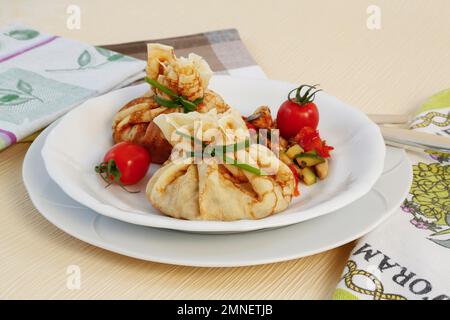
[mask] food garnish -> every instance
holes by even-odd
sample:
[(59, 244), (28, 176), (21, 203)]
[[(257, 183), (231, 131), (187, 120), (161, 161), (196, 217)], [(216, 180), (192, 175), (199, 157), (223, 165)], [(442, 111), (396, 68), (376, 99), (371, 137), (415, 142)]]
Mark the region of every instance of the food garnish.
[(300, 167), (302, 168), (307, 167), (311, 167), (324, 162), (326, 160), (325, 159), (312, 152), (304, 152), (306, 153), (299, 154), (295, 156), (295, 160)]
[(294, 176), (295, 182), (294, 196), (299, 196), (300, 194), (298, 187), (299, 177), (299, 176), (298, 172), (294, 164), (289, 165), (289, 167), (291, 170)]
[(292, 159), (287, 154), (287, 153), (282, 150), (280, 150), (279, 153), (279, 159), (285, 163), (285, 164), (290, 165), (294, 164)]
[(152, 79), (145, 77), (145, 81), (149, 83), (153, 87), (168, 95), (172, 99), (166, 99), (159, 96), (155, 95), (154, 99), (159, 105), (164, 106), (170, 108), (183, 108), (185, 113), (191, 112), (196, 110), (197, 106), (203, 101), (203, 97), (197, 99), (192, 102), (182, 96), (178, 95), (168, 88), (160, 83)]
[(95, 172), (99, 174), (102, 179), (107, 183), (106, 187), (108, 187), (112, 184), (116, 184), (126, 191), (132, 193), (136, 193), (140, 191), (131, 191), (124, 187), (126, 186), (135, 184), (141, 180), (146, 174), (150, 165), (151, 159), (146, 149), (139, 145), (127, 142), (122, 142), (115, 145), (107, 151), (101, 163), (95, 167)]
[(312, 167), (305, 167), (301, 169), (303, 181), (308, 186), (316, 183), (317, 182), (317, 178), (314, 172), (311, 168)]
[[(330, 152), (334, 148), (326, 144), (326, 141), (322, 140), (317, 129), (319, 118), (319, 114), (316, 106), (313, 101), (316, 93), (320, 91), (316, 86), (303, 85), (291, 91), (288, 95), (288, 100), (283, 103), (279, 110), (276, 122), (272, 119), (269, 108), (265, 106), (259, 107), (254, 113), (247, 117), (243, 117), (248, 127), (257, 131), (261, 129), (279, 129), (281, 134), (279, 138), (279, 152), (278, 156), (281, 161), (289, 166), (297, 180), (309, 185), (316, 183), (318, 177), (321, 181), (326, 178), (328, 174), (328, 159), (331, 157)], [(290, 96), (295, 92), (295, 97)], [(268, 144), (272, 144), (269, 139)]]
[[(184, 137), (189, 139), (195, 143), (197, 143), (202, 146), (202, 150), (198, 153), (194, 152), (190, 152), (189, 156), (193, 157), (197, 156), (202, 157), (217, 157), (221, 156), (223, 161), (227, 164), (233, 165), (241, 169), (249, 172), (259, 176), (262, 174), (260, 169), (252, 166), (248, 164), (238, 162), (237, 160), (226, 156), (226, 152), (235, 152), (242, 149), (250, 147), (250, 142), (247, 138), (243, 141), (232, 144), (226, 145), (211, 145), (204, 142), (196, 138), (178, 130), (174, 131), (180, 135)], [(209, 152), (205, 152), (208, 148)]]
[[(321, 89), (316, 89), (317, 85), (301, 85), (301, 86), (289, 92), (287, 100), (281, 105), (277, 114), (277, 123), (281, 136), (287, 139), (294, 137), (302, 128), (306, 127), (317, 128), (319, 121), (319, 113), (316, 105), (313, 101), (317, 92), (321, 91)], [(295, 98), (290, 96), (295, 92)], [(302, 93), (303, 88), (307, 89)]]
[(306, 152), (315, 150), (320, 157), (326, 158), (330, 158), (330, 151), (335, 149), (332, 147), (327, 145), (325, 141), (321, 139), (318, 130), (310, 127), (303, 127), (297, 134), (294, 139)]
[(226, 164), (230, 164), (235, 166), (243, 170), (254, 174), (258, 176), (261, 176), (262, 174), (260, 169), (256, 167), (254, 167), (248, 164), (239, 162), (235, 159), (230, 158), (225, 156), (224, 159)]
[(295, 144), (289, 148), (286, 152), (286, 155), (291, 159), (293, 159), (298, 155), (304, 152), (303, 148), (299, 145), (297, 144)]
[(326, 159), (323, 160), (325, 161), (321, 163), (316, 165), (315, 168), (316, 173), (319, 178), (320, 179), (322, 180), (326, 178), (328, 174), (328, 160)]

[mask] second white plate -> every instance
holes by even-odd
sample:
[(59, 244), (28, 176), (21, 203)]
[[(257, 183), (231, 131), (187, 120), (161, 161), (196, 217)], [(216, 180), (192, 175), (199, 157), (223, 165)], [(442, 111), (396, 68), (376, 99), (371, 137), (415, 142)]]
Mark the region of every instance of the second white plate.
[(33, 203), (39, 212), (54, 225), (71, 235), (90, 244), (121, 254), (140, 259), (170, 264), (211, 267), (227, 267), (252, 265), (277, 262), (298, 258), (314, 254), (340, 246), (362, 236), (376, 227), (396, 210), (407, 195), (412, 178), (412, 167), (403, 150), (388, 147), (383, 173), (371, 191), (360, 199), (345, 207), (330, 214), (297, 224), (282, 228), (227, 235), (206, 235), (152, 228), (127, 223), (98, 214), (68, 197), (52, 180), (45, 169), (41, 154), (41, 150), (50, 127), (38, 137), (28, 150), (23, 165), (23, 177), (26, 188)]

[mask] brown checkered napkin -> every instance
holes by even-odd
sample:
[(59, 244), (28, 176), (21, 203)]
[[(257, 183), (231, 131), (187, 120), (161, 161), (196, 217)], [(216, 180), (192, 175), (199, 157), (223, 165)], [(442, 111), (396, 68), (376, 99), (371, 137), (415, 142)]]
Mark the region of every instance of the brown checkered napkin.
[(106, 45), (101, 47), (124, 54), (132, 56), (146, 61), (147, 53), (146, 43), (155, 42), (169, 45), (175, 48), (177, 56), (187, 56), (191, 51), (203, 57), (209, 64), (212, 70), (217, 73), (241, 76), (258, 77), (266, 77), (261, 69), (256, 63), (242, 42), (238, 32), (236, 29), (221, 30), (171, 38), (142, 41), (118, 44)]

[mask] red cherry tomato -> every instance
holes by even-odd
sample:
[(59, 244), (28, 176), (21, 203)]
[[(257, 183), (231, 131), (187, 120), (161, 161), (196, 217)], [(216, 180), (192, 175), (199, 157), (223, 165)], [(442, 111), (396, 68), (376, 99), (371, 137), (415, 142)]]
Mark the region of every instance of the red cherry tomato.
[[(303, 127), (309, 127), (316, 129), (319, 122), (319, 113), (317, 107), (313, 101), (316, 93), (321, 90), (316, 90), (315, 86), (304, 85), (289, 92), (288, 99), (280, 107), (277, 114), (277, 123), (281, 136), (287, 139), (294, 137)], [(295, 99), (290, 97), (293, 91), (296, 91)], [(306, 92), (302, 93), (302, 89), (306, 87), (307, 88)]]
[(105, 155), (102, 163), (96, 167), (96, 172), (98, 172), (107, 183), (116, 183), (122, 186), (135, 184), (141, 180), (146, 174), (151, 162), (150, 156), (147, 150), (141, 146), (130, 142), (122, 142), (113, 146)]

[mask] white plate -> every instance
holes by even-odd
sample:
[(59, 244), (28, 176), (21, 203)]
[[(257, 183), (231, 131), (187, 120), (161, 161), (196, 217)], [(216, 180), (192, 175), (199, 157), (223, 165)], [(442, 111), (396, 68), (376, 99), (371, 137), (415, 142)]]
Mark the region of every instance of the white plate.
[[(370, 190), (382, 172), (385, 149), (384, 142), (377, 126), (373, 123), (361, 112), (322, 92), (317, 95), (316, 101), (320, 111), (320, 134), (331, 145), (335, 147), (330, 164), (329, 176), (326, 180), (311, 187), (301, 186), (301, 196), (294, 199), (286, 211), (260, 220), (243, 220), (230, 222), (214, 221), (188, 221), (165, 216), (152, 207), (145, 196), (145, 191), (138, 194), (129, 194), (117, 187), (105, 189), (104, 182), (94, 171), (94, 167), (102, 158), (107, 149), (112, 145), (111, 132), (111, 122), (116, 111), (128, 101), (141, 95), (148, 89), (148, 84), (119, 90), (88, 101), (67, 114), (49, 134), (42, 153), (47, 170), (52, 179), (73, 199), (101, 214), (127, 222), (147, 226), (195, 232), (239, 232), (284, 226), (310, 219), (339, 209), (358, 199)], [(229, 104), (240, 110), (243, 115), (248, 115), (261, 105), (270, 105), (275, 116), (278, 107), (286, 98), (287, 93), (296, 85), (278, 81), (230, 78), (232, 77), (213, 77), (210, 87), (220, 93)], [(158, 166), (152, 165), (149, 175), (137, 188), (143, 190), (148, 179)]]
[(121, 254), (140, 259), (165, 263), (194, 266), (223, 267), (252, 265), (284, 261), (318, 253), (342, 245), (362, 236), (376, 227), (396, 210), (407, 195), (412, 178), (412, 167), (403, 150), (388, 147), (383, 173), (371, 191), (360, 199), (337, 211), (327, 215), (297, 224), (282, 228), (229, 235), (205, 235), (145, 227), (127, 223), (98, 214), (68, 197), (51, 179), (47, 173), (40, 153), (50, 127), (40, 135), (27, 151), (23, 166), (23, 179), (31, 200), (39, 212), (54, 225), (71, 235), (90, 244)]

